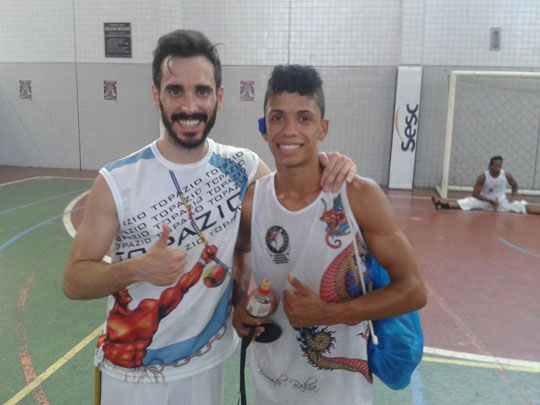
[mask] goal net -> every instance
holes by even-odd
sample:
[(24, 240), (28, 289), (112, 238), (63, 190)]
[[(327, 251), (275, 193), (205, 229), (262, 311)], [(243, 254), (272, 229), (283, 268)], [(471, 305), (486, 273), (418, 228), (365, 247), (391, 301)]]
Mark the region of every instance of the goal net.
[(504, 158), (503, 168), (512, 174), (518, 183), (520, 194), (540, 195), (540, 72), (455, 71), (451, 71), (449, 79), (449, 94), (442, 180), (437, 189), (442, 198), (446, 198), (449, 190), (458, 191), (466, 191), (471, 190), (479, 174), (487, 170), (490, 157), (500, 155)]

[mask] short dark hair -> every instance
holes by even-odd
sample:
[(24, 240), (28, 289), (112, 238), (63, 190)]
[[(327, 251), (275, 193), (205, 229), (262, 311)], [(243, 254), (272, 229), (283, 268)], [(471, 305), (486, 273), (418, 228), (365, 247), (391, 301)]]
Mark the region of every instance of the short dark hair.
[(270, 97), (286, 92), (291, 93), (297, 93), (303, 96), (310, 96), (314, 99), (320, 109), (322, 118), (324, 118), (325, 108), (325, 98), (322, 86), (323, 82), (318, 72), (313, 66), (309, 66), (292, 64), (293, 65), (279, 65), (275, 66), (269, 79), (264, 101), (264, 113), (266, 113), (266, 107)]
[(157, 43), (157, 46), (153, 53), (153, 61), (152, 65), (154, 86), (159, 90), (160, 88), (162, 76), (161, 66), (164, 60), (168, 57), (185, 57), (204, 56), (210, 61), (214, 69), (214, 76), (217, 90), (221, 87), (222, 79), (221, 62), (216, 48), (218, 44), (212, 44), (204, 34), (198, 31), (190, 30), (176, 30), (160, 37)]
[(495, 156), (491, 157), (491, 158), (489, 162), (489, 167), (491, 167), (495, 161), (500, 161), (502, 165), (503, 161), (503, 158), (500, 156), (499, 155)]

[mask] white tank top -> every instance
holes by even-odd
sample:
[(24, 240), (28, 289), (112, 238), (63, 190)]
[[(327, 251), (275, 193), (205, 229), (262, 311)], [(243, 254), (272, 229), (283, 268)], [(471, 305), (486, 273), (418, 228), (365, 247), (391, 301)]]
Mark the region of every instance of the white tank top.
[[(290, 326), (281, 302), (282, 290), (291, 288), (287, 280), (287, 275), (290, 271), (303, 283), (307, 285), (328, 302), (349, 300), (361, 294), (362, 289), (355, 264), (351, 231), (345, 219), (344, 204), (348, 204), (345, 185), (337, 194), (322, 192), (312, 203), (298, 211), (292, 212), (283, 207), (277, 198), (274, 186), (275, 173), (256, 181), (252, 218), (251, 243), (251, 263), (257, 285), (264, 278), (270, 279), (273, 293), (278, 301), (277, 310), (269, 318), (282, 327), (282, 334), (279, 339), (271, 343), (252, 343), (248, 350), (249, 361), (257, 404), (329, 404), (337, 402), (341, 404), (370, 404), (372, 400), (371, 374), (368, 369), (366, 348), (367, 322), (362, 322), (351, 325), (343, 324), (296, 329)], [(365, 265), (361, 262), (360, 269), (365, 277)], [(348, 218), (356, 229), (354, 218)]]
[(491, 176), (491, 175), (488, 169), (485, 173), (485, 181), (481, 191), (481, 195), (491, 200), (495, 199), (502, 200), (506, 199), (506, 193), (507, 181), (506, 176), (504, 170), (501, 170), (499, 176), (495, 178)]
[[(186, 272), (191, 270), (199, 260), (204, 244), (192, 223), (170, 174), (173, 172), (182, 192), (192, 209), (195, 222), (210, 244), (218, 247), (217, 258), (230, 269), (240, 221), (240, 209), (247, 187), (254, 177), (259, 163), (258, 156), (251, 151), (219, 144), (208, 138), (209, 150), (205, 157), (196, 163), (183, 165), (170, 162), (161, 154), (155, 142), (124, 158), (107, 165), (100, 170), (114, 197), (120, 228), (112, 247), (112, 261), (117, 262), (141, 255), (150, 249), (160, 236), (162, 222), (168, 223), (171, 229), (169, 248), (181, 248), (188, 251)], [(126, 358), (131, 353), (129, 345), (123, 342), (118, 347), (116, 357), (105, 354), (118, 343), (109, 336), (108, 331), (111, 322), (119, 323), (111, 312), (116, 303), (114, 295), (108, 298), (108, 318), (98, 343), (94, 363), (106, 374), (130, 382), (164, 382), (187, 377), (206, 370), (220, 363), (233, 353), (238, 339), (230, 323), (232, 280), (230, 271), (219, 285), (208, 288), (202, 276), (218, 266), (214, 261), (204, 266), (204, 274), (184, 293), (180, 302), (166, 316), (161, 316), (149, 345), (139, 352), (143, 357), (136, 366), (128, 367), (115, 361), (124, 353)], [(122, 319), (127, 334), (135, 336), (132, 347), (143, 339), (148, 340), (148, 328), (137, 315), (142, 306), (162, 302), (162, 293), (168, 288), (142, 282), (127, 287), (132, 300), (128, 306), (130, 313)]]

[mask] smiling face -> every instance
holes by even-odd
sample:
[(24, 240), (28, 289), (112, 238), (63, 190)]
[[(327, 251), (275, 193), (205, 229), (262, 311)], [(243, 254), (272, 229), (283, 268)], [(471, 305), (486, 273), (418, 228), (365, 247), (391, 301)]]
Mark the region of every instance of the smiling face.
[(202, 56), (186, 57), (179, 57), (165, 58), (162, 64), (162, 76), (160, 90), (153, 86), (152, 90), (154, 105), (160, 109), (162, 120), (169, 138), (177, 145), (185, 149), (192, 149), (203, 145), (215, 122), (217, 111), (222, 106), (223, 89), (216, 89), (213, 67), (209, 60)]
[(328, 129), (328, 120), (322, 119), (321, 111), (314, 98), (310, 96), (302, 96), (297, 93), (282, 92), (271, 96), (267, 102), (265, 114), (266, 120), (266, 132), (264, 136), (274, 157), (276, 166), (291, 167), (313, 163), (318, 164), (318, 143), (326, 137)]

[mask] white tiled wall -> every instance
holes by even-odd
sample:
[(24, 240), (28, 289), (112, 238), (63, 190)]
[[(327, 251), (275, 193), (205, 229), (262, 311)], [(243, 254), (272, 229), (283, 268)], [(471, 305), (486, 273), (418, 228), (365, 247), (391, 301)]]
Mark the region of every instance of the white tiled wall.
[(312, 64), (318, 66), (394, 66), (399, 64), (401, 21), (401, 1), (395, 0), (380, 1), (376, 2), (369, 0), (352, 1), (348, 0), (339, 0), (315, 3), (309, 0), (297, 1), (292, 2), (291, 14), (291, 63)]
[[(539, 50), (540, 40), (540, 2), (535, 0), (526, 1), (520, 0), (480, 0), (468, 1), (426, 0), (425, 4), (423, 61), (424, 65), (483, 66), (512, 67), (540, 65), (540, 54)], [(501, 51), (489, 51), (489, 38), (490, 28), (501, 28)]]
[[(233, 82), (225, 75), (226, 93), (234, 100), (225, 104), (216, 128), (227, 134), (248, 111), (259, 111), (261, 99), (257, 99), (249, 109), (235, 98), (239, 80), (257, 80), (257, 92), (263, 92), (266, 76), (273, 65), (283, 63), (313, 64), (324, 73), (326, 91), (330, 102), (329, 115), (338, 122), (338, 143), (327, 142), (325, 147), (345, 148), (359, 164), (363, 171), (385, 184), (389, 157), (395, 80), (394, 73), (399, 65), (423, 65), (424, 71), (415, 176), (415, 186), (432, 187), (439, 181), (444, 141), (448, 72), (453, 69), (540, 70), (540, 0), (334, 0), (330, 1), (298, 0), (0, 0), (0, 119), (1, 151), (0, 163), (24, 164), (35, 159), (34, 154), (13, 159), (22, 150), (34, 150), (40, 143), (40, 129), (36, 121), (25, 116), (41, 117), (47, 109), (63, 112), (66, 100), (75, 94), (78, 102), (68, 105), (79, 109), (76, 114), (63, 114), (64, 122), (52, 120), (49, 133), (70, 132), (62, 136), (75, 140), (83, 153), (102, 136), (102, 129), (92, 123), (92, 114), (108, 117), (113, 110), (129, 118), (115, 119), (112, 114), (106, 126), (118, 136), (123, 151), (131, 148), (130, 140), (137, 139), (137, 144), (153, 138), (150, 127), (139, 122), (126, 125), (124, 120), (133, 117), (155, 117), (149, 97), (151, 54), (160, 35), (180, 27), (201, 30), (213, 41), (223, 44), (219, 49), (226, 74), (233, 75)], [(105, 58), (103, 26), (104, 22), (130, 22), (132, 30), (132, 58)], [(118, 80), (120, 96), (113, 108), (100, 98), (101, 80)], [(16, 84), (22, 79), (33, 81), (35, 100), (20, 104)], [(501, 51), (489, 51), (490, 28), (501, 28)], [(43, 154), (38, 164), (53, 167), (58, 160), (57, 153)], [(236, 139), (251, 145), (249, 121)], [(99, 157), (83, 157), (79, 160), (90, 166), (101, 164)], [(64, 78), (72, 83), (58, 81), (58, 69), (70, 71)], [(98, 96), (80, 101), (86, 93)], [(63, 165), (70, 165), (71, 160), (62, 157)]]
[(199, 0), (188, 0), (183, 2), (183, 15), (180, 27), (201, 30), (213, 41), (224, 45), (219, 48), (223, 64), (239, 66), (257, 66), (264, 65), (271, 66), (288, 61), (289, 21), (289, 0), (256, 1), (244, 0), (225, 0), (221, 1)]
[(403, 0), (402, 4), (401, 27), (401, 35), (400, 39), (401, 45), (401, 51), (400, 64), (405, 65), (418, 65), (422, 64), (424, 12), (424, 0)]
[[(0, 0), (0, 14), (2, 18), (0, 33), (0, 62), (65, 62), (96, 63), (150, 63), (155, 43), (161, 34), (179, 28), (188, 28), (202, 30), (213, 40), (224, 44), (221, 50), (223, 63), (227, 65), (271, 65), (290, 62), (330, 66), (379, 66), (395, 65), (399, 62), (401, 22), (401, 0), (377, 2), (370, 0), (337, 0), (330, 2), (316, 2), (308, 0), (284, 0), (262, 1), (240, 0), (160, 0), (79, 0), (75, 2), (64, 0), (35, 1), (31, 0)], [(103, 26), (104, 22), (131, 22), (133, 58), (105, 58)]]
[[(203, 30), (211, 39), (225, 44), (222, 51), (224, 65), (272, 65), (285, 62), (309, 63), (321, 66), (385, 66), (401, 64), (419, 64), (441, 66), (540, 66), (540, 2), (536, 0), (477, 0), (473, 1), (423, 0), (336, 0), (332, 1), (290, 0), (184, 0), (79, 0), (75, 2), (66, 0), (0, 0), (0, 62), (149, 63), (157, 39), (161, 34), (180, 27)], [(104, 57), (103, 22), (132, 22), (133, 55), (131, 59)], [(489, 51), (489, 33), (491, 28), (500, 28), (502, 33), (501, 51)]]
[[(159, 36), (160, 18), (160, 3), (146, 0), (116, 0), (112, 1), (100, 0), (76, 0), (75, 5), (75, 12), (76, 46), (77, 62), (82, 63), (149, 63), (151, 59), (151, 53)], [(106, 58), (104, 47), (104, 26), (105, 22), (130, 22), (132, 37), (132, 58)]]
[(71, 1), (61, 0), (42, 1), (26, 0), (11, 1), (7, 0), (0, 0), (0, 62), (30, 62), (37, 63), (60, 62), (71, 62), (75, 59), (73, 7)]

